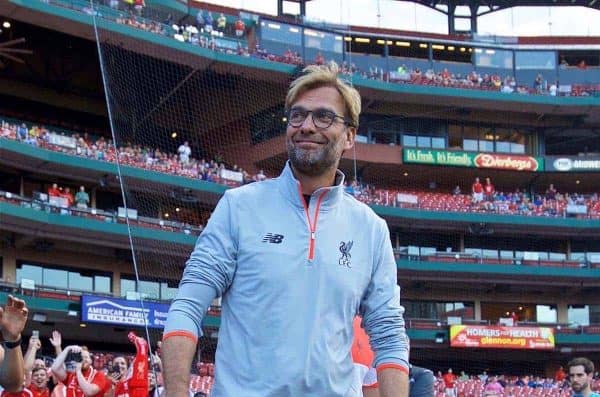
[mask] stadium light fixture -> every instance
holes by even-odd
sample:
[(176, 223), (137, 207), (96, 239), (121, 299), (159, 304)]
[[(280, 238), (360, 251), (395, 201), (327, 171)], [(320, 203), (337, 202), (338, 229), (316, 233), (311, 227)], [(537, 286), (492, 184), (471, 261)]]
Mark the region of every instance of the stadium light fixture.
[(169, 216), (169, 213), (165, 213), (164, 216), (165, 218), (169, 218), (170, 214)]
[(270, 23), (269, 22), (267, 26), (269, 27), (269, 28), (278, 30), (282, 27), (278, 24)]
[(87, 327), (87, 324), (83, 323), (79, 323), (81, 324), (79, 325), (82, 329), (83, 328)]
[(4, 21), (2, 25), (4, 28), (9, 29), (11, 26), (10, 22), (8, 21)]
[(465, 52), (466, 50), (466, 48), (462, 47), (460, 48), (460, 52)]
[(443, 45), (433, 44), (432, 47), (433, 49), (438, 50), (444, 50), (445, 48), (445, 46)]
[(455, 47), (453, 46), (449, 46), (447, 47), (448, 51), (454, 51), (455, 49)]
[(428, 44), (424, 43), (420, 43), (419, 46), (421, 48), (428, 48)]
[(581, 183), (580, 180), (576, 180), (576, 183), (577, 185)]
[(341, 41), (343, 40), (342, 36), (335, 36), (335, 40), (337, 41)]
[(383, 44), (385, 44), (385, 40), (379, 39), (377, 40), (377, 44), (385, 45)]
[(177, 133), (175, 132), (174, 131), (171, 135), (171, 138), (175, 139), (177, 137)]
[(178, 207), (176, 207), (175, 210), (176, 212), (180, 212), (180, 208)]
[(290, 27), (289, 30), (290, 32), (294, 33), (298, 33), (299, 31), (299, 29), (294, 27)]
[(403, 175), (404, 177), (405, 175), (405, 177), (409, 175), (408, 172), (404, 172)]
[(355, 41), (361, 43), (370, 43), (370, 39), (366, 38), (357, 37), (356, 39), (355, 37)]
[(410, 42), (400, 41), (396, 41), (395, 44), (397, 46), (406, 47), (410, 47), (411, 45), (411, 43)]

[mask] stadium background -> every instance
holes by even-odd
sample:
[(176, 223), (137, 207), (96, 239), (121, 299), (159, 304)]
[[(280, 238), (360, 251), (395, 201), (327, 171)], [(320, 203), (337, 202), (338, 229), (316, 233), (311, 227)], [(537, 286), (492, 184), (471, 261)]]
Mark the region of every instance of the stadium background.
[[(481, 37), (475, 34), (478, 1), (472, 2), (471, 32), (454, 29), (457, 16), (448, 11), (448, 35), (305, 22), (296, 15), (273, 16), (197, 2), (148, 0), (139, 10), (120, 1), (92, 3), (78, 0), (1, 0), (3, 24), (0, 40), (0, 119), (4, 120), (0, 148), (0, 249), (3, 291), (24, 295), (32, 310), (28, 333), (35, 329), (45, 336), (59, 328), (67, 342), (88, 344), (102, 366), (107, 352), (132, 351), (125, 338), (137, 318), (95, 317), (89, 307), (135, 306), (141, 297), (158, 318), (147, 334), (154, 347), (160, 338), (160, 317), (175, 291), (187, 254), (223, 190), (278, 173), (285, 161), (283, 100), (287, 84), (303, 65), (332, 60), (345, 65), (344, 76), (358, 88), (364, 100), (357, 148), (344, 156), (341, 167), (354, 184), (347, 189), (387, 220), (392, 234), (414, 363), (438, 370), (550, 376), (573, 355), (586, 355), (598, 363), (600, 336), (600, 204), (598, 199), (600, 176), (600, 37)], [(494, 326), (513, 315), (521, 326), (552, 328), (556, 343), (553, 348), (528, 350), (450, 347), (450, 324)], [(64, 201), (49, 199), (46, 194), (54, 182), (75, 192), (82, 186), (90, 195), (89, 209), (64, 208)], [(217, 301), (205, 320), (206, 333), (200, 344), (199, 361), (211, 362), (218, 335), (219, 309)], [(489, 177), (497, 190), (511, 196), (479, 204), (471, 203), (471, 183)], [(193, 160), (207, 160), (182, 166), (176, 152), (188, 140)], [(552, 5), (599, 7), (593, 1), (546, 2)], [(546, 191), (552, 183), (563, 198), (550, 199)], [(425, 6), (456, 5), (464, 2), (419, 2)], [(497, 10), (512, 4), (546, 3), (496, 1)]]

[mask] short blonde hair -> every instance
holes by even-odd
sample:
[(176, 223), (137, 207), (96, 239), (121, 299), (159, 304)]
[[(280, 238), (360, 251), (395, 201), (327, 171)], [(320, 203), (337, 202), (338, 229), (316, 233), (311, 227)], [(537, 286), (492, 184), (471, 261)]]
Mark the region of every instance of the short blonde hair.
[(288, 111), (296, 100), (303, 94), (308, 91), (318, 88), (325, 87), (331, 87), (336, 89), (340, 94), (344, 103), (345, 109), (345, 116), (353, 127), (358, 127), (359, 119), (359, 115), (361, 111), (361, 100), (360, 95), (356, 89), (348, 84), (338, 77), (339, 69), (338, 65), (333, 61), (325, 65), (312, 65), (308, 66), (303, 69), (303, 74), (292, 82), (288, 91), (285, 102), (285, 110)]

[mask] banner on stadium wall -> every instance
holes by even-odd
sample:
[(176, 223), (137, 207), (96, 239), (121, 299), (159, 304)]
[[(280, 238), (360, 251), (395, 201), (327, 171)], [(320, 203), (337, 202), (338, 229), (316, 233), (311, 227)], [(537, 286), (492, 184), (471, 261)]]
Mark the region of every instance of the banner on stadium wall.
[(415, 149), (405, 148), (403, 151), (403, 163), (440, 165), (466, 167), (520, 171), (542, 171), (544, 167), (544, 158), (536, 157), (522, 155), (491, 153), (476, 153), (456, 151), (421, 149)]
[(555, 157), (546, 156), (545, 161), (545, 170), (548, 171), (571, 172), (577, 171), (584, 172), (600, 172), (600, 156), (572, 157), (565, 156)]
[(139, 300), (129, 300), (98, 296), (84, 295), (81, 298), (81, 312), (82, 322), (92, 322), (106, 324), (126, 326), (136, 326), (143, 327), (147, 321), (149, 328), (163, 328), (166, 321), (169, 305), (145, 301), (143, 310)]
[(546, 327), (522, 327), (488, 326), (452, 325), (450, 328), (450, 346), (454, 347), (477, 348), (496, 348), (537, 350), (553, 349), (555, 345), (553, 329)]

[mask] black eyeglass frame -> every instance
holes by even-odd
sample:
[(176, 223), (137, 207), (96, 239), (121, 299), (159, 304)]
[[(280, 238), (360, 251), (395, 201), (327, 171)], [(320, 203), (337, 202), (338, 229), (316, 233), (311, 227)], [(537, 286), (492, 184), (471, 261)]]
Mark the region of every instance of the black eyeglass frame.
[[(350, 127), (354, 127), (354, 123), (346, 117), (336, 114), (335, 112), (325, 108), (319, 108), (312, 110), (308, 110), (301, 107), (294, 107), (284, 112), (287, 119), (287, 124), (295, 128), (300, 127), (305, 121), (309, 114), (311, 115), (313, 124), (316, 128), (321, 129), (326, 129), (331, 127), (336, 119), (342, 119), (345, 126)], [(332, 115), (331, 123), (325, 127), (321, 127), (317, 125), (314, 114), (319, 111), (324, 111)], [(291, 112), (295, 110), (301, 110), (307, 113), (306, 115), (300, 123), (296, 124), (292, 124), (290, 116)]]

